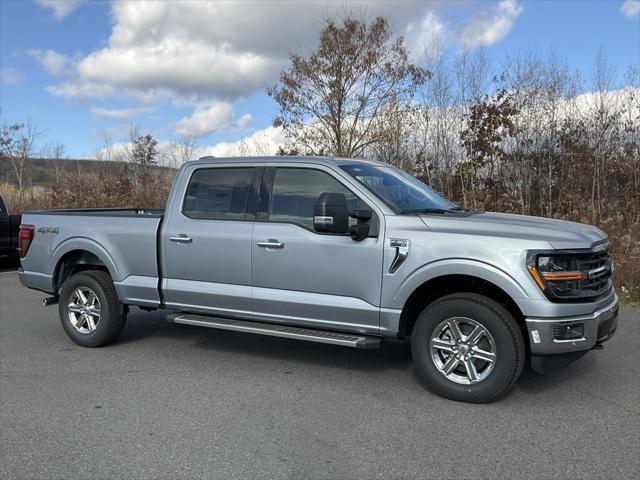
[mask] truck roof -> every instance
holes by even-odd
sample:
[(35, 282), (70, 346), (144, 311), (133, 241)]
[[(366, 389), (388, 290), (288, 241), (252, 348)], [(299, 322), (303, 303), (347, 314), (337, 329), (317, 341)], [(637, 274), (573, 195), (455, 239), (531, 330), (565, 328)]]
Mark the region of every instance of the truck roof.
[(284, 163), (313, 163), (327, 165), (349, 165), (358, 164), (382, 166), (387, 164), (378, 161), (372, 160), (348, 158), (334, 157), (310, 156), (266, 156), (244, 157), (220, 157), (206, 156), (188, 163), (206, 163), (210, 164), (221, 163), (235, 163), (239, 164), (248, 163), (269, 163), (273, 162)]

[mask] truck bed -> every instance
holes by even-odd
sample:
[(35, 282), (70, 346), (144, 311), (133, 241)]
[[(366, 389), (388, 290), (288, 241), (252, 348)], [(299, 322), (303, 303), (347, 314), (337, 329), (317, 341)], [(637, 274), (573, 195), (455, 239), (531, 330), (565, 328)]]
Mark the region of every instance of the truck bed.
[(27, 256), (22, 259), (23, 279), (31, 287), (47, 292), (54, 292), (56, 288), (56, 272), (64, 259), (81, 251), (89, 252), (100, 259), (111, 275), (120, 299), (125, 302), (137, 305), (156, 306), (160, 305), (158, 254), (158, 233), (164, 214), (162, 209), (103, 208), (99, 209), (65, 209), (33, 211), (23, 214), (22, 224), (35, 225), (35, 235)]

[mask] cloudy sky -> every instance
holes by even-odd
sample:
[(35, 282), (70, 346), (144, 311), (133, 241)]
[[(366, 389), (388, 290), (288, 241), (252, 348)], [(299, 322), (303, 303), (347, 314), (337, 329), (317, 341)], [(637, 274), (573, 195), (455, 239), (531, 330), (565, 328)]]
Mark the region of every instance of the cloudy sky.
[(304, 53), (314, 49), (323, 20), (350, 9), (365, 17), (387, 15), (396, 33), (404, 35), (413, 57), (421, 58), (428, 43), (454, 53), (460, 49), (486, 47), (491, 58), (498, 62), (507, 54), (534, 48), (544, 53), (552, 48), (569, 61), (569, 66), (588, 73), (599, 49), (603, 47), (618, 70), (620, 82), (625, 67), (640, 63), (640, 0), (574, 0), (560, 1), (488, 0), (432, 1), (229, 1), (223, 2), (183, 1), (0, 0), (0, 108), (4, 124), (32, 119), (48, 138), (62, 141), (71, 157), (90, 157), (100, 145), (102, 132), (110, 131), (116, 141), (134, 122), (163, 141), (182, 135), (197, 135), (200, 145), (214, 155), (234, 153), (241, 138), (265, 138), (277, 144), (280, 135), (269, 127), (277, 109), (265, 91), (286, 65), (290, 52)]

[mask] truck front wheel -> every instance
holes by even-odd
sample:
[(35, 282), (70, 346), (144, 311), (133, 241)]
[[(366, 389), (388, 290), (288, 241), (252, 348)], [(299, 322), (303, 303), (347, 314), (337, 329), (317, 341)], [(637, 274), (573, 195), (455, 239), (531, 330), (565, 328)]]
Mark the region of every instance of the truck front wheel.
[(478, 294), (461, 293), (446, 296), (429, 305), (420, 315), (413, 330), (411, 341), (412, 354), (419, 373), (433, 392), (446, 398), (473, 403), (483, 403), (497, 400), (511, 389), (521, 374), (525, 360), (525, 343), (519, 327), (512, 315), (502, 306), (493, 300)]
[(107, 272), (99, 270), (89, 270), (72, 275), (63, 285), (59, 298), (59, 309), (60, 319), (65, 332), (76, 344), (86, 347), (98, 347), (106, 345), (114, 341), (120, 334), (124, 327), (126, 319), (110, 276)]

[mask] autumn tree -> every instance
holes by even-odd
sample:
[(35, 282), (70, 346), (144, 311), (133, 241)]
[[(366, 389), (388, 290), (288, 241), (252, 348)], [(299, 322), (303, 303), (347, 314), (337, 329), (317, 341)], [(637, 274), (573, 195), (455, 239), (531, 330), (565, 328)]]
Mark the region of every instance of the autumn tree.
[[(268, 91), (278, 104), (280, 112), (274, 121), (274, 126), (282, 126), (292, 141), (314, 154), (322, 150), (326, 154), (347, 157), (361, 156), (366, 148), (381, 141), (380, 130), (375, 128), (376, 120), (392, 105), (409, 107), (417, 87), (429, 76), (427, 71), (411, 63), (402, 37), (394, 38), (387, 20), (379, 16), (369, 24), (353, 18), (346, 18), (340, 25), (334, 20), (328, 20), (320, 35), (319, 48), (309, 56), (291, 55), (289, 68), (281, 73), (279, 82)], [(397, 106), (392, 110), (397, 113)]]

